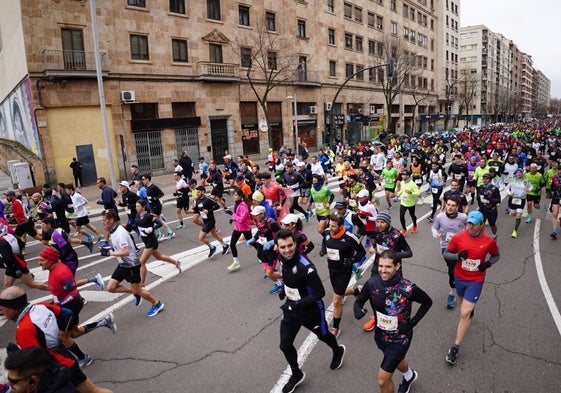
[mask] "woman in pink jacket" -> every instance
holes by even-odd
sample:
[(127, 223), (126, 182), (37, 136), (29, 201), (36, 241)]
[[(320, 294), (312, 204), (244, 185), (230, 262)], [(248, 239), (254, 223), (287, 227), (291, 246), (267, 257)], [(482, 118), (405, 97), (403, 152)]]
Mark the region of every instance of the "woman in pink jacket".
[(238, 251), (236, 245), (242, 234), (247, 239), (251, 239), (252, 235), (251, 230), (250, 203), (241, 189), (237, 187), (234, 187), (233, 198), (234, 202), (233, 213), (230, 222), (235, 224), (231, 236), (230, 247), (233, 258), (233, 262), (227, 269), (231, 272), (241, 269), (238, 259)]

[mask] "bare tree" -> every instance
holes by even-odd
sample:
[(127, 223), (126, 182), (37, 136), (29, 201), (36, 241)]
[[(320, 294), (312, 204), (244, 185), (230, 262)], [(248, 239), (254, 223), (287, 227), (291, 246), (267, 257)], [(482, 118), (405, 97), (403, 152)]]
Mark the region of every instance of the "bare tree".
[[(446, 78), (445, 83), (444, 89), (445, 103), (445, 110), (444, 129), (448, 129), (451, 111), (451, 107), (453, 103), (455, 96), (455, 92), (457, 88), (458, 80), (456, 79), (452, 79)], [(458, 118), (459, 120), (459, 115)]]
[(461, 73), (460, 78), (458, 81), (459, 87), (458, 95), (459, 109), (459, 115), (466, 113), (466, 123), (468, 123), (468, 119), (470, 110), (477, 96), (478, 89), (480, 84), (479, 74), (475, 73)]
[[(264, 25), (257, 22), (254, 29), (241, 37), (238, 41), (232, 43), (232, 48), (235, 52), (234, 57), (240, 56), (242, 68), (245, 68), (245, 73), (248, 83), (265, 115), (268, 124), (270, 125), (267, 106), (267, 99), (272, 90), (281, 85), (293, 82), (297, 76), (298, 58), (295, 50), (296, 41), (291, 34), (282, 34), (266, 29)], [(269, 126), (269, 143), (272, 144), (271, 128)]]
[(430, 103), (431, 94), (429, 90), (423, 86), (421, 88), (418, 83), (417, 83), (413, 89), (409, 91), (414, 103), (412, 112), (413, 118), (412, 129), (413, 133), (415, 129), (415, 122), (417, 109), (420, 104), (424, 102)]

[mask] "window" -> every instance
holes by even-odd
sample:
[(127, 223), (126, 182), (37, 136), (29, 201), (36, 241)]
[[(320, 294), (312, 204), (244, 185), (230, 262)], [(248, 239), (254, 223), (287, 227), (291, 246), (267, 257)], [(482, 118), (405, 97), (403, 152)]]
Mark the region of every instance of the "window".
[(375, 55), (376, 51), (376, 42), (372, 40), (369, 40), (368, 43), (368, 53), (371, 55)]
[(176, 62), (182, 62), (187, 63), (188, 59), (187, 40), (177, 39), (172, 39), (172, 45), (173, 61)]
[(396, 4), (396, 0), (390, 0), (390, 9), (395, 12), (397, 7)]
[(334, 77), (335, 75), (336, 77), (336, 62), (332, 60), (330, 60), (329, 63), (329, 75)]
[(171, 0), (169, 1), (170, 7), (170, 12), (175, 13), (181, 14), (185, 14), (185, 0)]
[(361, 52), (363, 51), (363, 38), (358, 36), (355, 36), (355, 50)]
[(344, 17), (347, 18), (352, 18), (352, 5), (348, 3), (344, 3)]
[(250, 11), (249, 7), (240, 5), (239, 8), (239, 25), (246, 26), (250, 26)]
[(127, 4), (130, 6), (142, 7), (146, 7), (145, 2), (145, 0), (127, 0)]
[(406, 40), (409, 36), (409, 28), (405, 27), (403, 29), (403, 35)]
[(398, 29), (397, 23), (392, 21), (390, 25), (390, 30), (391, 34), (396, 35), (397, 35)]
[(298, 31), (298, 37), (306, 37), (306, 21), (302, 20), (298, 20), (298, 27), (297, 25)]
[(353, 45), (352, 38), (353, 37), (352, 34), (346, 33), (345, 34), (345, 48), (348, 49), (352, 49)]
[(368, 12), (367, 17), (367, 23), (369, 27), (374, 27), (375, 25), (375, 14), (371, 12)]
[(377, 44), (377, 54), (379, 57), (383, 56), (384, 50), (384, 48), (383, 43), (379, 42)]
[(335, 45), (335, 29), (329, 28), (328, 31), (328, 44), (333, 45)]
[(362, 23), (362, 9), (357, 7), (355, 7), (355, 21)]
[(376, 28), (380, 30), (383, 30), (383, 18), (380, 16), (376, 16)]
[(415, 19), (415, 11), (412, 7), (410, 10), (409, 20), (410, 18), (413, 22)]
[(220, 1), (221, 0), (207, 0), (207, 18), (210, 19), (217, 20), (221, 20)]
[(370, 68), (369, 71), (369, 81), (374, 82), (376, 81), (376, 76), (375, 69)]
[(349, 63), (346, 63), (345, 68), (345, 74), (346, 78), (348, 78), (353, 75), (354, 71), (354, 67), (353, 64)]
[(148, 37), (143, 35), (138, 35), (130, 34), (131, 55), (131, 59), (138, 60), (149, 60)]
[(86, 69), (86, 62), (84, 48), (83, 31), (80, 29), (61, 29), (62, 38), (62, 42), (64, 65), (65, 69), (70, 70), (77, 70)]
[(362, 65), (357, 65), (356, 68), (356, 72), (360, 72), (356, 75), (356, 79), (359, 80), (364, 80), (364, 72), (362, 71), (364, 68), (364, 66)]
[(209, 61), (212, 63), (221, 63), (223, 62), (222, 49), (222, 45), (218, 44), (209, 44)]
[(252, 64), (252, 52), (250, 48), (246, 48), (242, 47), (241, 50), (240, 56), (241, 60), (241, 65), (242, 67), (251, 68)]
[(327, 11), (332, 12), (334, 12), (334, 0), (327, 0)]
[(405, 5), (404, 3), (403, 8), (403, 16), (407, 18), (409, 14), (409, 9), (408, 5)]
[(266, 27), (268, 31), (276, 31), (276, 17), (275, 13), (270, 12), (266, 12), (265, 19), (266, 17)]
[(268, 52), (268, 69), (272, 70), (276, 70), (277, 68), (277, 53), (275, 52)]

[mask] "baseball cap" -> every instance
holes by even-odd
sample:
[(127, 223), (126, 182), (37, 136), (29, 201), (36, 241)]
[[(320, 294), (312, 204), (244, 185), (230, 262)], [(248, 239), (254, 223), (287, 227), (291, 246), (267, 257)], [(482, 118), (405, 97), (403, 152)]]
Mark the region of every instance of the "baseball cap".
[(531, 167), (535, 167), (536, 168), (539, 166), (535, 163), (531, 163), (530, 166)]
[(344, 201), (339, 201), (338, 203), (337, 201), (334, 207), (336, 209), (342, 209), (347, 207), (347, 203)]
[(296, 214), (290, 213), (286, 215), (281, 221), (282, 224), (291, 224), (289, 223), (295, 224), (297, 223), (299, 218), (298, 217)]
[(302, 167), (306, 165), (306, 163), (302, 161), (301, 161), (298, 163), (298, 167)]
[(118, 184), (121, 186), (125, 187), (129, 189), (130, 187), (130, 185), (128, 181), (122, 181)]
[(482, 175), (483, 178), (487, 178), (492, 179), (493, 177), (494, 176), (490, 173), (486, 173)]
[(226, 155), (222, 158), (227, 159), (231, 159), (231, 155), (227, 154), (229, 155)]
[(367, 189), (363, 189), (359, 191), (357, 195), (358, 198), (367, 197), (369, 197), (369, 191)]
[(523, 173), (523, 169), (521, 168), (517, 168), (519, 169), (516, 169), (515, 173)]
[(251, 215), (255, 216), (261, 214), (265, 214), (266, 211), (264, 207), (262, 206), (255, 206), (251, 212)]
[(53, 247), (48, 247), (44, 248), (39, 255), (39, 257), (50, 262), (58, 262), (60, 258), (60, 253)]
[(15, 192), (13, 190), (9, 190), (4, 193), (4, 195), (6, 195), (15, 196)]
[(467, 221), (469, 223), (471, 223), (475, 225), (482, 223), (484, 220), (483, 214), (479, 211), (472, 211), (468, 214)]

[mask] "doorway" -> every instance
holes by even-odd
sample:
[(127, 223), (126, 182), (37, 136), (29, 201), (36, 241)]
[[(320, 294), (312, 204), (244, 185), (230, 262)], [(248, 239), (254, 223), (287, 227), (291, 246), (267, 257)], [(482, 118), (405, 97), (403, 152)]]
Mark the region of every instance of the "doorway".
[(216, 119), (210, 120), (211, 134), (211, 145), (212, 149), (213, 159), (218, 166), (224, 163), (223, 157), (226, 150), (228, 150), (227, 125), (227, 119)]
[(84, 186), (95, 184), (97, 179), (97, 174), (94, 155), (93, 152), (93, 147), (92, 143), (87, 145), (82, 145), (76, 146), (76, 154), (77, 160), (81, 163), (83, 167), (82, 172), (82, 181)]

